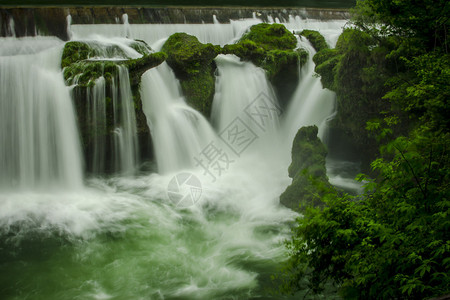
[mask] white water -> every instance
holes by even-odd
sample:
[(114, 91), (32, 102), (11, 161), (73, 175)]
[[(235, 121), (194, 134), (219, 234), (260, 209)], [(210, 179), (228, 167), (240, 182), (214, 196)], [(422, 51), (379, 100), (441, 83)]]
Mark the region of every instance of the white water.
[(237, 56), (231, 55), (220, 55), (215, 59), (218, 69), (216, 83), (216, 92), (213, 103), (211, 120), (217, 130), (221, 133), (237, 116), (255, 132), (259, 129), (272, 131), (278, 126), (278, 118), (281, 113), (276, 97), (269, 81), (268, 81), (264, 70), (248, 62), (241, 62)]
[(155, 154), (159, 172), (164, 173), (171, 172), (194, 166), (194, 157), (210, 142), (215, 140), (215, 136), (207, 120), (198, 112), (187, 105), (181, 93), (181, 88), (172, 71), (165, 62), (163, 64), (146, 72), (142, 78), (141, 91), (144, 112), (147, 116), (147, 120), (155, 147)]
[(105, 101), (106, 95), (106, 84), (103, 76), (96, 80), (95, 85), (89, 88), (87, 95), (87, 106), (88, 120), (89, 124), (92, 124), (93, 145), (92, 154), (92, 170), (94, 174), (100, 174), (104, 172), (105, 166), (105, 154), (106, 140), (105, 136), (106, 128), (106, 105)]
[(70, 188), (79, 188), (82, 184), (80, 149), (71, 100), (68, 89), (64, 83), (58, 61), (54, 57), (60, 57), (62, 49), (62, 43), (55, 39), (47, 38), (33, 38), (19, 39), (5, 38), (1, 40), (0, 55), (0, 185), (1, 189)]
[[(219, 57), (217, 61), (219, 69), (214, 107), (213, 119), (215, 123), (215, 130), (196, 112), (186, 105), (175, 77), (165, 63), (149, 71), (143, 77), (141, 86), (144, 109), (152, 134), (159, 172), (133, 177), (118, 175), (108, 178), (92, 178), (87, 180), (86, 187), (73, 192), (21, 193), (0, 193), (0, 247), (3, 271), (0, 275), (0, 290), (6, 298), (65, 299), (226, 299), (269, 298), (270, 275), (274, 273), (286, 256), (282, 241), (290, 236), (288, 224), (298, 215), (279, 204), (279, 196), (290, 182), (286, 172), (290, 157), (285, 153), (290, 149), (292, 141), (280, 142), (305, 122), (297, 118), (301, 111), (296, 111), (291, 118), (288, 111), (280, 127), (275, 117), (262, 128), (246, 113), (246, 109), (261, 89), (271, 97), (272, 93), (261, 70), (247, 63), (243, 64), (230, 57)], [(200, 179), (202, 194), (197, 204), (186, 208), (178, 208), (168, 197), (168, 184), (178, 172), (188, 172)], [(237, 155), (232, 153), (220, 140), (229, 120), (233, 121), (237, 117), (258, 135), (252, 144)], [(230, 156), (230, 165), (214, 180), (201, 168), (196, 165), (195, 159), (210, 142), (216, 142), (220, 150)], [(221, 24), (215, 24), (219, 32), (212, 35), (203, 31), (215, 31), (204, 24), (196, 29), (205, 41), (223, 43), (238, 37), (238, 30), (225, 34)], [(298, 90), (289, 109), (302, 109), (317, 102)], [(311, 122), (319, 126), (326, 111), (309, 109)], [(124, 36), (124, 25), (111, 26), (107, 36)], [(98, 34), (103, 29), (100, 25), (83, 26), (86, 34)], [(127, 144), (123, 127), (118, 126), (117, 145)], [(312, 76), (312, 65), (308, 66), (299, 83), (309, 82)], [(160, 28), (154, 25), (142, 26), (142, 32), (151, 35)], [(104, 79), (100, 78), (96, 84), (98, 100), (105, 94), (102, 88)], [(321, 87), (314, 83), (309, 94), (316, 98)], [(91, 107), (97, 109), (96, 117), (101, 118), (102, 105), (98, 103)], [(71, 25), (74, 35), (80, 37), (80, 25)], [(131, 35), (136, 38), (135, 26), (130, 24)], [(160, 37), (143, 38), (151, 44)], [(91, 35), (90, 39), (114, 40)], [(51, 62), (56, 66), (59, 62), (54, 55)], [(177, 31), (192, 25), (178, 25)]]
[(133, 98), (131, 90), (128, 69), (123, 66), (118, 66), (118, 76), (113, 78), (112, 87), (112, 99), (114, 115), (114, 137), (115, 169), (116, 171), (130, 174), (133, 172), (137, 164), (138, 156), (138, 146), (136, 120)]
[(217, 22), (213, 24), (152, 24), (149, 30), (149, 25), (141, 24), (125, 24), (125, 28), (123, 24), (73, 25), (71, 27), (75, 39), (83, 39), (92, 37), (93, 33), (107, 37), (127, 37), (135, 39), (140, 39), (145, 41), (152, 46), (161, 40), (166, 39), (171, 35), (178, 32), (184, 32), (188, 34), (196, 36), (201, 43), (211, 43), (219, 45), (224, 45), (231, 42), (242, 35), (249, 26), (262, 22), (258, 19), (246, 19), (244, 20), (233, 20), (228, 24), (221, 24)]
[(314, 64), (311, 58), (315, 55), (315, 50), (306, 39), (299, 38), (299, 46), (305, 49), (310, 53), (306, 65), (302, 67), (299, 84), (286, 111), (286, 115), (284, 116), (283, 125), (285, 133), (284, 137), (287, 138), (287, 142), (291, 142), (294, 138), (299, 128), (306, 126), (315, 125), (319, 127), (319, 136), (322, 140), (325, 129), (325, 120), (332, 115), (335, 109), (335, 94), (327, 89), (323, 89), (319, 77), (314, 76)]

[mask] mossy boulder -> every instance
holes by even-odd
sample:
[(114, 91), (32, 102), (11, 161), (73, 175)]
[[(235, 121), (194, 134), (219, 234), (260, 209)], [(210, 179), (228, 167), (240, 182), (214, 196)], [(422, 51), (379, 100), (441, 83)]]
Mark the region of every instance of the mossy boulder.
[(317, 126), (309, 126), (307, 127), (302, 127), (297, 133), (294, 139), (292, 149), (292, 162), (288, 169), (289, 175), (293, 180), (292, 184), (280, 195), (280, 202), (284, 205), (294, 210), (301, 212), (305, 207), (310, 205), (317, 206), (324, 205), (320, 198), (334, 189), (328, 180), (326, 173), (326, 167), (325, 163), (327, 152), (326, 148), (317, 136), (318, 132)]
[[(121, 103), (117, 103), (115, 108), (112, 103), (112, 99), (117, 95), (113, 94), (112, 83), (116, 86), (120, 79), (119, 72), (125, 66), (128, 71), (136, 119), (137, 133), (140, 150), (140, 159), (152, 159), (152, 143), (150, 133), (145, 116), (142, 109), (142, 103), (139, 91), (139, 86), (142, 74), (149, 69), (161, 64), (168, 56), (161, 52), (154, 53), (144, 41), (132, 41), (128, 45), (143, 56), (139, 58), (130, 59), (123, 49), (115, 45), (104, 45), (93, 42), (69, 42), (65, 45), (61, 62), (64, 78), (67, 84), (74, 86), (73, 91), (74, 105), (78, 121), (87, 172), (96, 172), (93, 164), (95, 152), (102, 151), (101, 155), (105, 157), (106, 163), (101, 169), (108, 173), (114, 171), (113, 160), (116, 154), (112, 152), (113, 147), (114, 135), (117, 119), (116, 113), (121, 110)], [(93, 119), (89, 106), (88, 99), (93, 98), (95, 91), (94, 87), (101, 83), (105, 101), (99, 106), (105, 109), (105, 120), (98, 120), (100, 115)], [(103, 140), (106, 144), (101, 150), (96, 149), (97, 139)], [(108, 60), (108, 58), (118, 58), (124, 58), (120, 60)], [(104, 57), (104, 60), (99, 60), (98, 57)]]
[(215, 91), (215, 79), (214, 74), (216, 67), (214, 59), (220, 52), (220, 47), (209, 44), (201, 44), (196, 37), (185, 33), (176, 33), (171, 36), (162, 47), (161, 51), (167, 54), (167, 63), (173, 70), (176, 76), (180, 81), (183, 92), (189, 105), (201, 112), (204, 116), (209, 117), (211, 112), (212, 103)]
[(299, 34), (307, 38), (316, 51), (318, 52), (322, 50), (329, 49), (329, 47), (325, 40), (325, 39), (318, 31), (310, 30), (304, 30)]
[(315, 68), (315, 72), (321, 75), (321, 80), (323, 87), (331, 90), (335, 90), (334, 85), (335, 68), (341, 59), (341, 55), (339, 53), (336, 49), (323, 49), (313, 56), (313, 60), (316, 66)]
[(295, 50), (298, 41), (293, 34), (280, 24), (271, 24), (261, 23), (251, 27), (248, 33), (244, 34), (237, 44), (225, 45), (222, 50), (222, 54), (233, 54), (239, 57), (244, 61), (249, 61), (266, 70), (268, 79), (270, 80), (274, 87), (279, 100), (282, 107), (286, 107), (297, 86), (299, 78), (299, 66), (306, 64), (308, 57), (308, 52), (302, 48)]
[[(362, 161), (363, 172), (370, 172), (369, 163), (377, 156), (378, 146), (376, 140), (369, 136), (365, 128), (368, 120), (380, 119), (384, 118), (381, 112), (389, 110), (389, 102), (380, 100), (387, 91), (386, 83), (391, 73), (390, 68), (395, 67), (395, 63), (390, 63), (387, 58), (393, 47), (389, 41), (389, 37), (376, 40), (365, 32), (350, 28), (344, 30), (337, 42), (335, 49), (322, 49), (312, 58), (316, 65), (315, 70), (320, 76), (323, 86), (336, 92), (337, 98), (337, 115), (331, 124), (333, 131), (347, 136), (346, 139), (353, 141), (355, 147), (360, 155), (357, 159)], [(335, 146), (330, 145), (330, 150)]]
[(64, 47), (62, 56), (61, 65), (62, 68), (65, 68), (74, 63), (88, 59), (89, 57), (93, 55), (93, 49), (92, 49), (85, 43), (83, 42), (73, 41), (71, 42), (67, 42)]
[(248, 33), (245, 34), (241, 37), (240, 42), (248, 40), (254, 42), (260, 47), (267, 51), (272, 50), (293, 50), (297, 44), (297, 40), (294, 35), (281, 24), (273, 24), (261, 23), (251, 26), (251, 27)]

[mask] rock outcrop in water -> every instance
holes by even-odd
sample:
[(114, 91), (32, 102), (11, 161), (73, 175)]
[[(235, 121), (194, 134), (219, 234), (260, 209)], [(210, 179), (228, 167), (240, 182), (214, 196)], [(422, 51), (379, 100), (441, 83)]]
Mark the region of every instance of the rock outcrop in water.
[(292, 162), (288, 169), (289, 175), (293, 180), (291, 185), (280, 195), (280, 202), (284, 205), (296, 211), (302, 211), (305, 207), (310, 205), (317, 206), (322, 204), (321, 197), (334, 189), (329, 182), (326, 173), (325, 158), (326, 160), (327, 151), (324, 145), (317, 136), (318, 132), (317, 126), (309, 126), (307, 127), (302, 127), (297, 133), (292, 145)]
[[(73, 85), (74, 104), (80, 132), (84, 154), (88, 172), (113, 172), (119, 169), (112, 161), (117, 159), (117, 153), (113, 153), (115, 136), (117, 136), (117, 125), (123, 124), (126, 120), (120, 120), (126, 104), (116, 103), (121, 98), (122, 91), (116, 89), (124, 86), (120, 80), (127, 78), (130, 82), (126, 85), (131, 89), (134, 112), (139, 149), (139, 153), (143, 154), (142, 158), (151, 158), (152, 152), (150, 133), (145, 116), (143, 112), (139, 89), (140, 79), (144, 72), (162, 63), (167, 57), (163, 52), (154, 53), (146, 43), (141, 41), (131, 42), (128, 46), (143, 56), (139, 58), (130, 59), (122, 48), (116, 45), (94, 45), (87, 42), (73, 41), (65, 44), (61, 62), (65, 81), (69, 85)], [(104, 157), (100, 167), (95, 167), (97, 158), (92, 156)], [(124, 67), (128, 70), (126, 77), (120, 76)], [(107, 58), (124, 58), (120, 60), (112, 60)]]

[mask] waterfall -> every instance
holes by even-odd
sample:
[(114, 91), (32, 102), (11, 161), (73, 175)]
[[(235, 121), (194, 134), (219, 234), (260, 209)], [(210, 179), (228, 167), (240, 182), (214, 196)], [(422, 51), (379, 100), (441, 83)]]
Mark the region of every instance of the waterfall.
[(325, 120), (332, 115), (335, 109), (335, 94), (327, 89), (323, 89), (319, 78), (314, 75), (314, 65), (312, 58), (316, 52), (306, 39), (299, 38), (299, 46), (307, 50), (309, 54), (308, 62), (302, 68), (299, 83), (287, 109), (283, 122), (283, 126), (288, 143), (291, 143), (299, 128), (304, 126), (315, 125), (319, 127), (319, 137), (322, 138), (325, 128)]
[(8, 189), (27, 189), (57, 187), (70, 188), (78, 188), (82, 186), (82, 167), (77, 129), (71, 100), (68, 88), (64, 84), (59, 64), (63, 45), (56, 39), (46, 38), (28, 38), (19, 40), (18, 39), (1, 39), (0, 59), (0, 187)]
[[(281, 112), (271, 86), (262, 69), (231, 55), (220, 55), (215, 61), (217, 65), (216, 90), (210, 122), (185, 102), (179, 82), (166, 62), (142, 75), (140, 86), (142, 105), (146, 120), (142, 114), (136, 115), (129, 71), (122, 65), (85, 86), (65, 87), (60, 66), (63, 41), (41, 37), (32, 39), (0, 39), (0, 251), (2, 270), (0, 290), (6, 298), (69, 299), (216, 299), (278, 298), (267, 293), (270, 277), (286, 259), (286, 250), (282, 242), (291, 236), (290, 226), (299, 215), (279, 203), (279, 196), (291, 181), (287, 174), (293, 135), (303, 125), (315, 124), (321, 126), (333, 111), (334, 100), (331, 92), (323, 90), (318, 79), (314, 77), (312, 59), (303, 68), (297, 89), (286, 111)], [(88, 59), (100, 63), (107, 60), (119, 61), (142, 56), (130, 46), (128, 35), (154, 45), (174, 32), (182, 31), (198, 36), (201, 41), (223, 45), (235, 41), (250, 25), (260, 22), (256, 18), (221, 24), (213, 18), (214, 24), (127, 24), (125, 15), (121, 24), (69, 25), (73, 40), (81, 39), (95, 49), (96, 56)], [(134, 173), (139, 158), (137, 134), (143, 120), (147, 122), (152, 136), (157, 173), (151, 161), (148, 169)], [(71, 100), (77, 110), (87, 167), (95, 175), (83, 179), (79, 140)], [(215, 155), (214, 179), (199, 159)], [(330, 34), (327, 40), (332, 45), (334, 33), (324, 23), (316, 27)], [(182, 196), (189, 205), (179, 206), (170, 195)], [(314, 53), (309, 44), (299, 39), (299, 45)], [(303, 29), (284, 17), (295, 31)], [(220, 169), (220, 163), (226, 163), (226, 168)]]
[(241, 62), (237, 56), (231, 55), (220, 55), (215, 59), (218, 69), (218, 73), (216, 83), (216, 91), (213, 103), (211, 120), (215, 127), (219, 132), (223, 131), (237, 116), (254, 131), (271, 129), (269, 130), (274, 130), (278, 122), (278, 117), (281, 113), (278, 103), (270, 83), (266, 77), (265, 71), (249, 62)]
[(175, 76), (166, 63), (163, 64), (146, 72), (142, 77), (141, 90), (144, 111), (151, 131), (153, 142), (155, 146), (155, 154), (159, 172), (164, 173), (180, 170), (184, 168), (189, 168), (194, 166), (194, 157), (199, 154), (208, 143), (215, 140), (215, 136), (213, 131), (207, 120), (198, 112), (187, 105), (181, 93), (181, 89)]
[(92, 128), (92, 142), (91, 153), (88, 153), (88, 169), (95, 174), (102, 174), (109, 171), (129, 174), (133, 173), (138, 161), (139, 154), (138, 150), (137, 129), (133, 98), (131, 90), (128, 70), (126, 67), (118, 65), (117, 77), (112, 78), (111, 82), (108, 86), (103, 76), (97, 79), (94, 85), (88, 88), (86, 106), (87, 104), (87, 121)]

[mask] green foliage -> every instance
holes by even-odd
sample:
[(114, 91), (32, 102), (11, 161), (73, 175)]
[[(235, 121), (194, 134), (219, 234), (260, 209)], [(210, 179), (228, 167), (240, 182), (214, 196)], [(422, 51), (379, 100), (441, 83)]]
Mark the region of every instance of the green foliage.
[(329, 47), (324, 38), (318, 31), (310, 30), (303, 30), (300, 34), (308, 39), (309, 41), (317, 52), (318, 52), (325, 49), (329, 49)]
[(411, 38), (412, 36), (419, 43), (419, 47), (428, 50), (448, 47), (448, 39), (447, 34), (449, 31), (450, 20), (448, 17), (450, 14), (450, 7), (447, 0), (424, 0), (420, 1), (410, 0), (395, 1), (387, 0), (358, 0), (355, 12), (356, 17), (354, 18), (355, 24), (362, 28), (369, 29), (373, 32), (381, 31), (380, 33), (384, 35), (394, 35)]
[[(450, 265), (450, 217), (450, 176), (448, 170), (450, 162), (448, 152), (450, 145), (450, 134), (440, 135), (425, 130), (413, 132), (410, 138), (401, 137), (388, 144), (383, 150), (394, 156), (392, 160), (379, 159), (374, 161), (372, 165), (379, 175), (377, 181), (367, 184), (365, 195), (355, 198), (348, 196), (339, 197), (331, 193), (321, 199), (327, 204), (324, 208), (308, 208), (294, 230), (294, 238), (287, 244), (291, 254), (289, 263), (291, 274), (284, 287), (289, 291), (309, 288), (318, 293), (328, 279), (340, 286), (340, 291), (345, 299), (375, 298), (390, 299), (396, 298), (421, 299), (425, 297), (441, 295), (449, 292), (450, 280), (448, 273)], [(307, 278), (307, 285), (299, 285)]]
[(394, 88), (384, 97), (391, 101), (396, 109), (400, 109), (408, 113), (411, 120), (418, 120), (422, 123), (427, 124), (432, 128), (436, 130), (444, 130), (448, 131), (450, 127), (449, 119), (450, 111), (450, 89), (449, 85), (450, 79), (450, 55), (434, 52), (418, 56), (411, 59), (404, 58), (405, 65), (412, 70), (413, 75), (406, 79), (404, 75), (395, 76), (388, 83)]
[(357, 179), (366, 181), (365, 192), (357, 197), (340, 196), (331, 190), (322, 197), (323, 206), (306, 208), (293, 231), (293, 239), (287, 243), (290, 254), (283, 290), (288, 293), (307, 288), (318, 294), (330, 282), (336, 285), (344, 299), (422, 299), (450, 294), (450, 217), (450, 159), (449, 106), (450, 58), (447, 47), (448, 12), (449, 6), (438, 0), (408, 1), (365, 0), (359, 2), (355, 22), (359, 29), (345, 29), (334, 50), (320, 50), (313, 59), (325, 86), (336, 91), (338, 102), (337, 124), (350, 131), (364, 144), (379, 150), (371, 165), (374, 179), (360, 174)]

